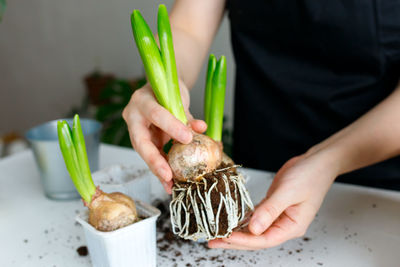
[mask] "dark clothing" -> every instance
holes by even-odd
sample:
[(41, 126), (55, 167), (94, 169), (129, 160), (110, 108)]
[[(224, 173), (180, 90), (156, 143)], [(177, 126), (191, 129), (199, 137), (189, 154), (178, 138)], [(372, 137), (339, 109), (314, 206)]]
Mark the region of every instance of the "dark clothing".
[[(234, 159), (247, 167), (276, 171), (291, 157), (305, 153), (308, 149), (353, 122), (389, 95), (395, 88), (400, 76), (400, 0), (340, 0), (321, 1), (309, 0), (228, 0), (227, 6), (231, 25), (231, 35), (236, 65), (235, 117), (234, 126)], [(338, 181), (377, 187), (388, 188), (400, 190), (400, 158), (398, 157), (339, 177)]]

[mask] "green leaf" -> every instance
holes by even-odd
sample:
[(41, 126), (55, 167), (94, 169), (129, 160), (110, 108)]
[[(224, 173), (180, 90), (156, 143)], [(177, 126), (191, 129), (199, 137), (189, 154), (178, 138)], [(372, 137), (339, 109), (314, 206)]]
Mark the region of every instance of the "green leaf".
[(76, 152), (71, 130), (67, 122), (65, 121), (58, 121), (57, 128), (58, 132), (58, 136), (60, 148), (68, 171), (73, 182), (77, 190), (83, 199), (89, 204), (92, 196), (85, 183), (84, 184), (84, 179), (81, 172), (80, 167), (78, 156)]
[(171, 113), (183, 123), (186, 124), (187, 120), (182, 101), (180, 92), (175, 58), (173, 42), (172, 34), (167, 10), (165, 5), (159, 5), (158, 12), (158, 33), (162, 60), (164, 64), (168, 86), (169, 96), (170, 105)]
[(159, 103), (164, 107), (170, 110), (168, 94), (168, 84), (164, 66), (159, 49), (157, 45), (153, 35), (148, 25), (142, 16), (139, 10), (134, 10), (131, 16), (131, 21), (134, 38), (140, 55), (142, 59), (148, 79), (152, 87), (154, 93)]
[(90, 199), (88, 203), (90, 203), (91, 197), (96, 193), (96, 188), (92, 179), (91, 175), (91, 171), (89, 165), (86, 148), (84, 137), (80, 122), (79, 116), (77, 113), (74, 117), (73, 123), (72, 134), (72, 138), (78, 159), (78, 164), (80, 168), (81, 176), (85, 185), (87, 192), (90, 196)]
[(217, 63), (215, 56), (212, 54), (210, 54), (208, 64), (206, 80), (206, 84), (204, 100), (204, 116), (206, 124), (208, 125), (210, 121), (210, 112), (212, 93), (212, 81), (216, 66), (216, 61)]
[(212, 81), (212, 93), (209, 117), (209, 123), (206, 134), (208, 136), (216, 141), (221, 141), (222, 135), (223, 122), (224, 108), (225, 97), (226, 83), (226, 61), (225, 56), (221, 56), (216, 65), (216, 66)]

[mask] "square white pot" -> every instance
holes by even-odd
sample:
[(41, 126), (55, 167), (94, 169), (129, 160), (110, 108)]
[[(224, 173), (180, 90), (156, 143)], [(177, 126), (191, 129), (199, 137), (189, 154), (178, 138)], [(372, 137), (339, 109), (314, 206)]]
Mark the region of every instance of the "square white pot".
[(111, 267), (156, 266), (156, 222), (157, 218), (160, 214), (159, 210), (138, 200), (135, 200), (137, 211), (142, 220), (133, 224), (117, 230), (109, 232), (98, 231), (88, 223), (88, 213), (82, 214), (77, 216), (76, 220), (83, 226), (84, 232), (92, 263), (94, 267)]

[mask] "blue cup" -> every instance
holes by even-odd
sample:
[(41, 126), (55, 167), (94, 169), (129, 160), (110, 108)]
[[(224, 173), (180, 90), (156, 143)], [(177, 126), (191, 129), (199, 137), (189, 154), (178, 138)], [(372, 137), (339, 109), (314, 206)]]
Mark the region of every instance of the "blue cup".
[[(27, 131), (25, 136), (31, 145), (38, 168), (40, 173), (45, 195), (50, 199), (59, 200), (63, 200), (76, 199), (80, 197), (76, 190), (67, 170), (65, 164), (58, 142), (57, 125), (57, 120), (44, 123)], [(81, 119), (80, 120), (86, 145), (87, 154), (90, 166), (91, 172), (97, 171), (99, 164), (99, 144), (101, 125), (99, 122), (91, 119)], [(71, 127), (74, 119), (65, 119)]]

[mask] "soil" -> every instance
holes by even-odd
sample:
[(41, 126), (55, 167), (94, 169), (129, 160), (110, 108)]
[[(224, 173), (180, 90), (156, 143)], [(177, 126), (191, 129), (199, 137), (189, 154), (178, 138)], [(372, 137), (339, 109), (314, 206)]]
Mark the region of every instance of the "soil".
[(81, 256), (87, 256), (88, 254), (88, 250), (86, 246), (82, 246), (80, 247), (76, 250), (80, 257)]
[[(155, 206), (161, 211), (161, 215), (157, 221), (157, 232), (163, 233), (163, 236), (157, 240), (157, 244), (161, 252), (162, 251), (169, 251), (173, 245), (174, 243), (178, 245), (178, 247), (180, 247), (185, 243), (190, 243), (190, 241), (183, 239), (182, 239), (177, 236), (172, 232), (170, 223), (169, 218), (170, 215), (169, 210), (167, 204), (162, 202), (158, 202)], [(175, 251), (175, 253), (182, 253), (179, 251)]]
[[(218, 214), (217, 213), (220, 202), (220, 192), (225, 193), (225, 184), (223, 181), (223, 177), (224, 175), (228, 177), (228, 181), (231, 175), (237, 175), (236, 168), (228, 169), (227, 170), (209, 173), (204, 175), (205, 180), (207, 181), (207, 185), (212, 185), (217, 179), (218, 183), (211, 193), (211, 201), (214, 215)], [(223, 206), (220, 212), (219, 226), (218, 235), (225, 235), (228, 230), (228, 215), (224, 206)], [(190, 214), (189, 221), (189, 234), (196, 233), (198, 229), (193, 209), (191, 206), (188, 211)], [(208, 189), (204, 182), (196, 182), (188, 181), (186, 182), (178, 182), (180, 187), (201, 186), (201, 191), (206, 192)], [(229, 182), (229, 189), (231, 193), (232, 198), (236, 201), (238, 196), (234, 193), (235, 189), (235, 185), (233, 182)], [(222, 164), (216, 169), (221, 169), (226, 168), (232, 166), (224, 163), (220, 163)], [(185, 224), (185, 215), (183, 209), (181, 215), (182, 221), (182, 225)], [(196, 194), (195, 199), (199, 206), (203, 205), (201, 201)], [(238, 216), (240, 216), (241, 206), (241, 201), (239, 201), (239, 212)]]
[[(201, 243), (183, 239), (173, 234), (171, 228), (168, 205), (168, 202), (159, 202), (152, 205), (163, 211), (157, 222), (157, 238), (158, 256), (169, 260), (175, 262), (175, 263), (168, 266), (187, 266), (185, 267), (208, 265), (217, 262), (219, 267), (225, 266), (220, 263), (226, 262), (231, 264), (236, 263), (242, 264), (242, 266), (249, 266), (248, 262), (236, 255), (237, 251), (225, 251), (221, 254), (216, 255), (212, 255), (212, 251), (208, 256), (209, 249), (206, 241)], [(188, 253), (194, 254), (190, 262), (184, 261), (184, 253)], [(204, 256), (197, 256), (202, 255)]]

